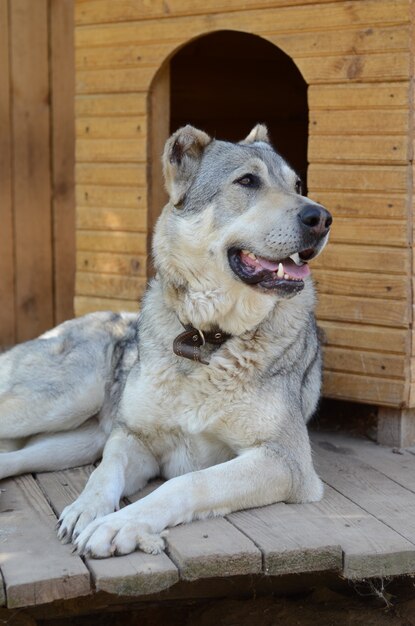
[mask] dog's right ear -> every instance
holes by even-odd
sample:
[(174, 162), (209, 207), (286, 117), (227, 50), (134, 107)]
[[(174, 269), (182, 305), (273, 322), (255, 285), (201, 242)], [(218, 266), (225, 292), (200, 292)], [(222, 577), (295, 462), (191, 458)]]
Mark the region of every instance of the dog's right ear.
[(163, 169), (165, 180), (166, 189), (170, 197), (171, 202), (178, 207), (183, 201), (186, 193), (190, 187), (197, 172), (204, 149), (213, 139), (204, 132), (195, 128), (190, 125), (186, 125), (178, 130), (170, 137), (166, 143), (163, 156)]

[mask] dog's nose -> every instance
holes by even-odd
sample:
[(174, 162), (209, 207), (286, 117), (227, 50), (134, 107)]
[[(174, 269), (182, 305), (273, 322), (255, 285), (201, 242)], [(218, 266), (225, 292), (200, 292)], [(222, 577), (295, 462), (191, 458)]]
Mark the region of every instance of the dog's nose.
[(308, 232), (322, 236), (327, 234), (332, 223), (332, 216), (324, 207), (314, 204), (307, 204), (298, 215), (303, 226), (307, 228)]

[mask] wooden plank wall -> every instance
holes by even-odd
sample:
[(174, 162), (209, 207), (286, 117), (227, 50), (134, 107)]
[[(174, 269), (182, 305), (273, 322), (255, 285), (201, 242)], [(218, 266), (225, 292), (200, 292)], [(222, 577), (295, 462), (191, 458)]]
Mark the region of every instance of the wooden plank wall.
[(77, 243), (76, 313), (102, 308), (136, 310), (136, 299), (145, 287), (147, 244), (147, 211), (146, 162), (155, 156), (147, 150), (147, 97), (152, 80), (169, 55), (192, 38), (221, 29), (239, 30), (262, 36), (292, 56), (309, 86), (309, 159), (308, 182), (310, 196), (324, 203), (336, 216), (330, 246), (313, 267), (319, 291), (319, 320), (327, 336), (325, 392), (330, 396), (392, 406), (408, 403), (412, 313), (411, 290), (411, 182), (410, 99), (411, 57), (410, 0), (258, 0), (247, 0), (242, 11), (238, 0), (156, 0), (150, 3), (134, 3), (128, 0), (76, 0)]
[(74, 118), (73, 98), (74, 90), (73, 45), (73, 0), (0, 0), (0, 217), (2, 225), (0, 232), (0, 294), (2, 306), (0, 312), (0, 346), (4, 347), (35, 337), (55, 324), (73, 315), (74, 271), (74, 134), (73, 130)]

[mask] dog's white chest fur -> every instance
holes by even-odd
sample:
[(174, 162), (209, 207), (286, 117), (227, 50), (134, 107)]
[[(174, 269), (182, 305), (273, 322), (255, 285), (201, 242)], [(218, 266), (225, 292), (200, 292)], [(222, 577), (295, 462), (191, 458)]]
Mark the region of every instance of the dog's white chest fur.
[[(145, 440), (152, 452), (159, 461), (162, 473), (166, 478), (228, 460), (238, 453), (242, 447), (255, 446), (261, 440), (266, 440), (276, 433), (277, 424), (268, 418), (260, 420), (252, 411), (240, 410), (244, 406), (252, 406), (252, 396), (248, 403), (244, 396), (251, 393), (249, 376), (238, 363), (234, 362), (227, 356), (213, 356), (210, 365), (195, 364), (187, 374), (172, 366), (170, 358), (167, 362), (162, 357), (145, 366), (138, 364), (128, 377), (120, 409), (119, 418), (130, 430)], [(157, 376), (153, 375), (157, 365)], [(232, 432), (238, 433), (236, 438)]]

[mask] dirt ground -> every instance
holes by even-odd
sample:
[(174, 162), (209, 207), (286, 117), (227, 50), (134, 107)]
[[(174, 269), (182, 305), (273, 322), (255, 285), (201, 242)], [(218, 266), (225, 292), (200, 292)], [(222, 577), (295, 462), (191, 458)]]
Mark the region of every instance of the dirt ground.
[(256, 598), (234, 599), (223, 599), (203, 601), (185, 601), (143, 605), (133, 610), (97, 615), (90, 615), (64, 620), (51, 620), (38, 622), (39, 626), (230, 626), (390, 626), (415, 626), (415, 577), (389, 583), (376, 582), (353, 585), (346, 585), (340, 590), (321, 587), (305, 593), (284, 598), (271, 595)]

